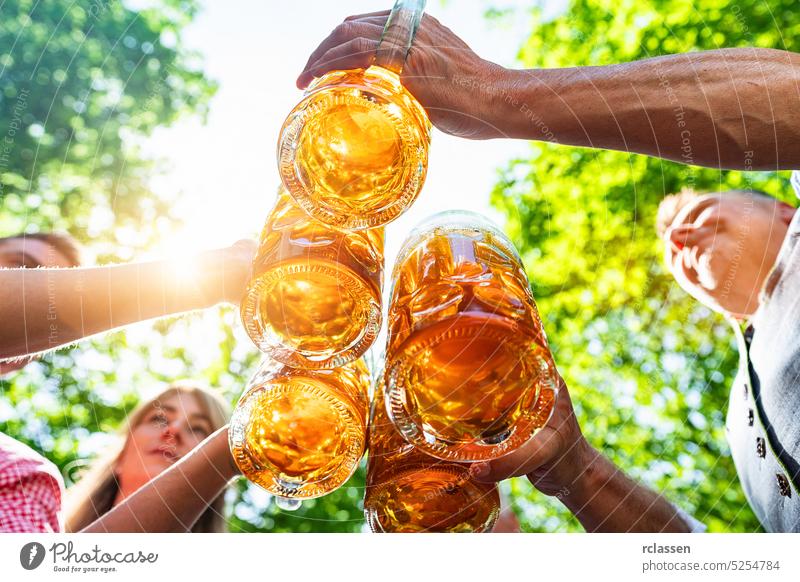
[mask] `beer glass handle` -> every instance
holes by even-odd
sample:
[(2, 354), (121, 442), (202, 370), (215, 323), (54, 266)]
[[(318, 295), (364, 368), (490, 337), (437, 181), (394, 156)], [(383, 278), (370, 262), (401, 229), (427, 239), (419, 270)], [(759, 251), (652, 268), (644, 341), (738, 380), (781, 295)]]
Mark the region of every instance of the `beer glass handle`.
[(396, 0), (385, 26), (376, 52), (374, 64), (394, 72), (399, 75), (402, 70), (407, 55), (422, 17), (427, 0)]

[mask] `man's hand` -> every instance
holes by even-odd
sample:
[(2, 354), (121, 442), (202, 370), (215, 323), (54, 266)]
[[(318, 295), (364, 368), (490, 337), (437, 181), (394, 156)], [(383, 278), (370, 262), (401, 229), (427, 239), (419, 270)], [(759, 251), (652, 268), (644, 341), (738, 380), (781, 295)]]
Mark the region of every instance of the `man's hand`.
[(559, 391), (552, 417), (545, 427), (517, 451), (493, 461), (474, 468), (478, 481), (500, 481), (510, 477), (526, 475), (536, 488), (547, 495), (562, 497), (578, 485), (586, 469), (596, 454), (585, 439), (578, 424), (566, 385), (562, 378), (558, 375)]
[(583, 436), (577, 422), (566, 385), (559, 375), (559, 392), (553, 416), (544, 428), (517, 451), (494, 461), (473, 465), (472, 472), (476, 479), (482, 481), (497, 481), (515, 476), (526, 475), (536, 488), (547, 495), (556, 496), (577, 518), (588, 532), (687, 532), (690, 528), (676, 508), (664, 498), (631, 480), (609, 460), (590, 446)]
[[(456, 35), (434, 18), (426, 14), (422, 19), (409, 53), (401, 77), (403, 83), (426, 110), (433, 124), (442, 131), (460, 137), (478, 139), (497, 136), (499, 132), (493, 125), (492, 114), (487, 98), (493, 95), (493, 88), (504, 71), (502, 67), (481, 59)], [(312, 80), (332, 70), (367, 68), (372, 64), (389, 11), (349, 17), (332, 32), (312, 54), (297, 81), (297, 87), (306, 88)]]
[[(424, 107), (435, 126), (446, 133), (471, 139), (506, 138), (543, 140), (559, 144), (633, 152), (718, 169), (763, 170), (796, 169), (800, 163), (800, 123), (797, 88), (800, 54), (764, 48), (736, 48), (663, 56), (630, 63), (593, 67), (511, 70), (481, 59), (458, 37), (432, 17), (425, 15), (409, 52), (401, 80)], [(301, 89), (329, 70), (365, 68), (372, 64), (388, 12), (352, 16), (339, 25), (311, 56), (297, 83)], [(686, 158), (687, 139), (690, 134), (692, 157)], [(741, 103), (748, 103), (746, 115)], [(683, 116), (676, 122), (676, 110)], [(672, 88), (668, 96), (663, 87)]]

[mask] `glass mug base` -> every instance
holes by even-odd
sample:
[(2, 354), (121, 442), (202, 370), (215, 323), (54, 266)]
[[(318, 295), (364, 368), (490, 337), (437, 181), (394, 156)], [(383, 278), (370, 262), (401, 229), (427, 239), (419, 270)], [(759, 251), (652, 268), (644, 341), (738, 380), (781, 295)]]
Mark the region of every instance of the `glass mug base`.
[(281, 131), (278, 149), (278, 166), (282, 182), (296, 203), (315, 219), (332, 226), (352, 230), (377, 227), (394, 220), (412, 204), (419, 194), (425, 179), (430, 138), (430, 123), (424, 110), (402, 85), (397, 74), (377, 66), (364, 70), (333, 71), (316, 80), (305, 97), (288, 116)]
[(247, 288), (241, 310), (242, 322), (248, 334), (259, 349), (277, 361), (290, 366), (311, 369), (338, 367), (358, 359), (370, 346), (378, 335), (382, 319), (379, 295), (372, 286), (344, 265), (328, 261), (307, 260), (283, 261), (252, 280)]
[(353, 474), (365, 450), (366, 430), (366, 394), (360, 403), (352, 400), (333, 387), (313, 376), (297, 373), (287, 377), (273, 377), (267, 382), (255, 385), (242, 396), (231, 419), (229, 442), (234, 461), (247, 479), (275, 495), (286, 498), (308, 499), (322, 496), (338, 488)]
[(364, 503), (366, 520), (372, 532), (377, 533), (441, 532), (445, 533), (478, 532), (490, 531), (497, 519), (500, 507), (499, 493), (493, 484), (484, 484), (473, 481), (467, 467), (433, 461), (433, 466), (406, 469), (389, 477), (385, 483), (369, 487)]
[(514, 321), (484, 313), (461, 313), (414, 332), (397, 350), (387, 356), (386, 400), (389, 417), (406, 440), (431, 456), (445, 460), (463, 462), (491, 460), (511, 452), (526, 442), (547, 423), (553, 411), (557, 387), (548, 350), (526, 334)]

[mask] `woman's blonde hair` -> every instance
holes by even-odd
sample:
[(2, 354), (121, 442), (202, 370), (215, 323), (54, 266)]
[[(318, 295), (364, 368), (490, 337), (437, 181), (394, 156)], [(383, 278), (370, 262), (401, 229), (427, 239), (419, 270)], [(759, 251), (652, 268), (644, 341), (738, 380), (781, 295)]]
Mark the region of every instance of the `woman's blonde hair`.
[[(122, 439), (94, 461), (77, 483), (67, 490), (65, 516), (65, 532), (78, 532), (112, 509), (119, 490), (119, 485), (115, 471), (116, 466), (132, 429), (138, 426), (154, 405), (179, 393), (194, 396), (209, 419), (213, 432), (225, 425), (228, 421), (230, 414), (230, 407), (218, 394), (196, 383), (181, 380), (172, 384), (164, 391), (152, 399), (142, 403), (129, 415), (122, 431)], [(215, 499), (190, 530), (196, 533), (221, 532), (225, 530), (225, 522), (223, 514), (224, 493)]]

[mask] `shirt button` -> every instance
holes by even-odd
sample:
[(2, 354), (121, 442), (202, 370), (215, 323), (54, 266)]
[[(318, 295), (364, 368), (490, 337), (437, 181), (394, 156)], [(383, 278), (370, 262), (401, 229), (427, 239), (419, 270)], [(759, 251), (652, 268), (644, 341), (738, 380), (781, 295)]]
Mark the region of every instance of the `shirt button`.
[(760, 437), (756, 437), (756, 451), (758, 456), (763, 459), (766, 455), (766, 451), (765, 440)]
[(754, 424), (754, 412), (751, 408), (748, 411), (748, 426), (752, 427)]
[(776, 474), (776, 479), (778, 484), (780, 495), (782, 496), (791, 498), (791, 487), (789, 482), (787, 478), (784, 474)]

